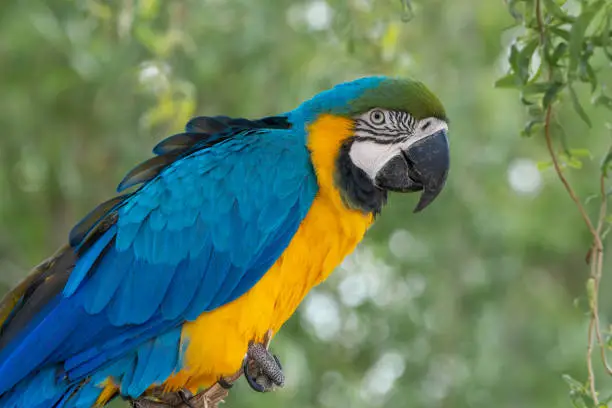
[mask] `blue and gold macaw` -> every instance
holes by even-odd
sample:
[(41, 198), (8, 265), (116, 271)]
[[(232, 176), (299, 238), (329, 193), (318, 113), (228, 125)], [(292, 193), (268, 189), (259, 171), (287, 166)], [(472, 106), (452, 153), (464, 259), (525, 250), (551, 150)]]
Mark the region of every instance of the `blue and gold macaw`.
[(312, 287), (322, 282), (358, 243), (385, 204), (388, 192), (422, 192), (415, 211), (425, 208), (443, 189), (449, 166), (446, 113), (438, 98), (417, 80), (368, 77), (339, 85), (319, 94), (286, 114), (255, 120), (222, 117), (197, 117), (187, 124), (186, 131), (168, 138), (154, 148), (155, 157), (134, 168), (119, 185), (119, 191), (138, 186), (100, 205), (72, 230), (68, 245), (38, 267), (0, 303), (0, 406), (5, 408), (100, 407), (115, 397), (135, 399), (158, 387), (167, 391), (200, 390), (239, 370), (250, 342), (261, 342), (268, 331), (278, 331)]

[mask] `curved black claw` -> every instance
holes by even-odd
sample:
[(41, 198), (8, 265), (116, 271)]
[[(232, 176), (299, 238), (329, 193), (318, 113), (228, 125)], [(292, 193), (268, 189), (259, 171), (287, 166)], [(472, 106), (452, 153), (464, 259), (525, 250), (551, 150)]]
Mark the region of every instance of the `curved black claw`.
[(270, 353), (263, 344), (255, 343), (250, 343), (248, 349), (243, 365), (243, 371), (248, 383), (252, 389), (258, 392), (266, 392), (271, 391), (276, 387), (283, 387), (285, 379), (280, 362), (277, 356)]
[(228, 390), (232, 388), (233, 386), (233, 384), (227, 381), (225, 378), (222, 377), (217, 380), (218, 384), (224, 389)]
[(183, 404), (190, 408), (196, 408), (191, 404), (190, 400), (193, 396), (193, 394), (188, 390), (184, 389), (177, 392)]

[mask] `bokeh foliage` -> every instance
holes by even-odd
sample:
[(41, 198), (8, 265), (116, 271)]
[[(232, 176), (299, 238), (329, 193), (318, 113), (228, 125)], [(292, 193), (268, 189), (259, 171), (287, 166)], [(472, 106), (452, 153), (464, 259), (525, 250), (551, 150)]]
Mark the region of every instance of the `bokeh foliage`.
[[(269, 395), (256, 395), (241, 383), (231, 394), (228, 407), (461, 407), (572, 406), (562, 375), (586, 379), (585, 357), (588, 304), (584, 286), (589, 274), (583, 259), (591, 237), (547, 162), (548, 152), (535, 123), (531, 140), (518, 137), (537, 112), (525, 112), (518, 94), (493, 87), (498, 78), (519, 68), (522, 87), (538, 68), (531, 57), (526, 69), (522, 42), (514, 40), (527, 32), (514, 18), (528, 12), (533, 2), (513, 1), (514, 17), (503, 2), (488, 0), (375, 1), (371, 0), (66, 0), (29, 2), (0, 2), (0, 284), (5, 290), (64, 241), (71, 226), (98, 202), (109, 197), (124, 173), (148, 154), (158, 140), (177, 131), (194, 114), (230, 114), (254, 117), (286, 111), (327, 86), (366, 74), (409, 75), (425, 81), (444, 101), (451, 120), (452, 168), (448, 186), (435, 204), (421, 215), (410, 214), (417, 197), (394, 196), (363, 245), (323, 286), (317, 288), (272, 344), (284, 363), (289, 382), (285, 390)], [(570, 152), (590, 151), (579, 158), (583, 168), (567, 173), (583, 198), (596, 192), (601, 154), (610, 144), (606, 107), (590, 105), (589, 70), (578, 61), (571, 82), (591, 127), (575, 113), (573, 100), (566, 90), (555, 93), (556, 112)], [(598, 54), (589, 59), (601, 93), (611, 79), (607, 59)], [(612, 303), (603, 295), (599, 304), (604, 325)], [(612, 383), (599, 372), (601, 394), (612, 393)], [(523, 93), (523, 99), (540, 107), (542, 93)], [(580, 1), (567, 1), (571, 16), (580, 11)], [(593, 215), (598, 209), (594, 202), (585, 206)], [(612, 289), (604, 279), (601, 293)], [(565, 55), (576, 55), (570, 43)]]
[[(612, 64), (611, 40), (612, 2), (604, 0), (584, 0), (574, 3), (564, 0), (513, 0), (508, 2), (510, 12), (516, 21), (517, 36), (510, 48), (508, 74), (496, 82), (497, 87), (518, 89), (528, 114), (528, 120), (522, 133), (526, 136), (538, 135), (545, 140), (550, 161), (541, 163), (540, 168), (552, 167), (581, 215), (593, 241), (585, 257), (591, 273), (585, 285), (590, 314), (585, 361), (588, 373), (585, 381), (576, 380), (569, 375), (563, 376), (570, 387), (570, 395), (575, 408), (608, 406), (612, 399), (612, 395), (600, 392), (597, 386), (602, 377), (596, 375), (594, 363), (605, 368), (608, 383), (612, 376), (612, 366), (608, 361), (612, 332), (599, 316), (600, 288), (605, 269), (604, 255), (606, 251), (604, 243), (612, 224), (608, 209), (609, 184), (608, 179), (612, 161), (612, 146), (608, 137), (609, 148), (593, 151), (583, 147), (573, 148), (570, 144), (580, 143), (580, 135), (565, 133), (565, 117), (558, 118), (564, 100), (568, 99), (576, 115), (590, 128), (594, 125), (576, 91), (576, 85), (581, 83), (590, 85), (591, 103), (595, 106), (602, 106), (612, 110), (612, 101), (604, 83), (600, 83), (600, 78), (606, 80), (609, 73), (601, 68)], [(582, 168), (584, 158), (596, 159), (600, 161), (599, 176), (592, 179), (591, 184), (599, 186), (597, 194), (580, 197), (568, 177), (571, 171)], [(600, 210), (591, 216), (586, 209), (587, 203), (597, 201)], [(596, 349), (600, 352), (598, 358), (592, 357)], [(606, 122), (607, 129), (612, 131), (612, 124)]]

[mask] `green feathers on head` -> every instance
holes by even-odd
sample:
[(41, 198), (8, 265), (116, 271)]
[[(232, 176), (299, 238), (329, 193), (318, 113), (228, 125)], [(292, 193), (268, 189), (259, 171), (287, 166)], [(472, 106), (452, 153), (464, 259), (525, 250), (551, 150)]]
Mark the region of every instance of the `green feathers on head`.
[(383, 76), (373, 76), (365, 77), (353, 81), (342, 83), (328, 90), (315, 95), (312, 99), (306, 101), (297, 109), (290, 113), (290, 120), (294, 122), (301, 122), (308, 123), (316, 119), (320, 114), (327, 113), (343, 116), (353, 117), (374, 108), (408, 112), (417, 120), (429, 117), (433, 117), (446, 120), (446, 114), (441, 102), (425, 85), (418, 81), (410, 79), (391, 78)]
[(414, 118), (418, 120), (431, 117), (447, 120), (445, 109), (439, 99), (421, 82), (409, 79), (404, 79), (384, 78), (376, 86), (365, 89), (362, 94), (355, 99), (350, 103), (352, 114), (356, 114), (361, 113), (373, 108), (403, 111), (410, 113)]

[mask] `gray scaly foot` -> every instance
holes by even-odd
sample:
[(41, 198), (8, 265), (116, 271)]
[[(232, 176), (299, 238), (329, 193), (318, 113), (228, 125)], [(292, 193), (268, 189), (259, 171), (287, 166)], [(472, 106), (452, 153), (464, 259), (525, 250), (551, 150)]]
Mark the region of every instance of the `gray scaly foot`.
[(244, 374), (251, 388), (259, 392), (266, 392), (271, 391), (276, 387), (283, 387), (285, 381), (285, 377), (280, 362), (276, 356), (270, 353), (264, 345), (259, 343), (250, 343), (248, 347), (247, 355), (245, 359), (243, 368)]

